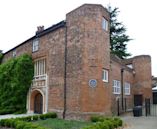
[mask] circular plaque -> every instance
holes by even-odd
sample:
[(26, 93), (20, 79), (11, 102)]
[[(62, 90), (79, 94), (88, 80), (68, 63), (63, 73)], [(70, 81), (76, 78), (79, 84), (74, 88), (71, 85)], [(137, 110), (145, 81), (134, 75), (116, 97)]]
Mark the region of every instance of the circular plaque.
[(96, 87), (97, 86), (97, 82), (96, 79), (93, 79), (89, 80), (89, 86), (92, 87)]

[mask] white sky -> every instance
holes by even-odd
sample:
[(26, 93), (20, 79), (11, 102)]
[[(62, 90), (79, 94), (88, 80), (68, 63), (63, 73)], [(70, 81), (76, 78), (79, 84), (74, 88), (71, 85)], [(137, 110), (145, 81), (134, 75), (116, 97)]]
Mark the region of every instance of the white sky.
[(157, 5), (155, 0), (98, 0), (1, 0), (0, 3), (0, 50), (4, 50), (2, 51), (5, 52), (26, 40), (34, 35), (36, 30), (36, 27), (43, 24), (46, 28), (63, 20), (65, 20), (65, 15), (72, 10), (81, 5), (85, 3), (89, 3), (102, 4), (105, 8), (110, 3), (112, 7), (118, 7), (120, 11), (119, 15), (118, 20), (123, 22), (127, 29), (127, 33), (133, 40), (128, 43), (128, 52), (132, 53), (133, 56), (137, 55), (146, 54), (151, 55), (152, 59), (152, 74), (157, 76), (157, 58), (156, 60), (157, 51), (155, 43), (156, 42), (157, 18), (156, 14), (157, 10), (156, 5)]

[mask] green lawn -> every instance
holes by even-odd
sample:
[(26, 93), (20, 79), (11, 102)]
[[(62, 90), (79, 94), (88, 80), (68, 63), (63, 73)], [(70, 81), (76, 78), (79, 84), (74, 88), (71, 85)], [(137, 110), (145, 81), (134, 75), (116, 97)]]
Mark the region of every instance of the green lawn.
[(79, 129), (88, 125), (93, 124), (91, 122), (77, 121), (73, 120), (69, 120), (55, 119), (48, 119), (44, 120), (40, 120), (35, 122), (35, 123), (40, 125), (44, 127), (48, 127), (50, 129)]

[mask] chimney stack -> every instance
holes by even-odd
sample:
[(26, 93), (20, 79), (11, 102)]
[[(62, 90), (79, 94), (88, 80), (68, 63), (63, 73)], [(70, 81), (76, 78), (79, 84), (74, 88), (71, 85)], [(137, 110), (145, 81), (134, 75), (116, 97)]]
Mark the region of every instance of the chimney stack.
[(43, 31), (44, 30), (44, 26), (37, 26), (37, 29), (36, 34), (37, 34)]

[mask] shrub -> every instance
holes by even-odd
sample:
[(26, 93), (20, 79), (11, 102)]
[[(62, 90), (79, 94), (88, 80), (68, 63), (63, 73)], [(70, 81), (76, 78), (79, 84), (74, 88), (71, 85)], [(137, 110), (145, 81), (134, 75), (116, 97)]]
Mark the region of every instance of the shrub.
[(108, 127), (110, 126), (103, 122), (98, 122), (94, 124), (83, 128), (81, 129), (111, 129)]
[(92, 125), (87, 127), (82, 128), (85, 129), (112, 129), (116, 128), (120, 126), (122, 126), (122, 120), (119, 118), (111, 118), (107, 117), (109, 118), (102, 116), (92, 116), (91, 119), (92, 122), (96, 122)]
[(33, 118), (34, 121), (39, 119), (39, 115), (34, 115)]
[(4, 119), (0, 120), (0, 126), (12, 127), (16, 129), (45, 129), (44, 127), (40, 127), (40, 126), (33, 123), (30, 123), (30, 121), (34, 121), (42, 118), (43, 119), (52, 118), (56, 118), (57, 116), (57, 114), (55, 113), (51, 113), (53, 112), (45, 114), (30, 116), (18, 118)]
[(6, 119), (5, 122), (5, 126), (10, 127), (11, 127), (12, 121), (12, 119)]
[(52, 112), (45, 114), (46, 116), (46, 118), (57, 118), (57, 114), (53, 112)]
[(119, 118), (114, 118), (114, 120), (117, 124), (118, 126), (122, 126), (123, 125), (123, 121)]
[(38, 117), (42, 120), (45, 120), (46, 119), (45, 114), (41, 115)]
[(92, 122), (99, 122), (97, 121), (102, 122), (104, 121), (104, 117), (102, 116), (92, 116), (91, 119)]
[(39, 118), (43, 120), (47, 118), (57, 118), (57, 114), (55, 113), (49, 113), (45, 114), (42, 114), (38, 117), (41, 117)]
[(103, 124), (108, 125), (109, 129), (114, 129), (114, 122), (111, 120), (104, 120), (104, 122), (102, 122)]
[(3, 120), (0, 120), (0, 124), (1, 126), (5, 126), (5, 119), (1, 119)]
[(28, 116), (26, 117), (16, 118), (19, 120), (25, 121), (28, 122), (34, 119), (32, 117), (34, 116)]
[(15, 128), (18, 129), (23, 129), (26, 123), (27, 122), (21, 121), (17, 121), (15, 125)]

